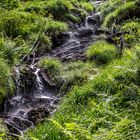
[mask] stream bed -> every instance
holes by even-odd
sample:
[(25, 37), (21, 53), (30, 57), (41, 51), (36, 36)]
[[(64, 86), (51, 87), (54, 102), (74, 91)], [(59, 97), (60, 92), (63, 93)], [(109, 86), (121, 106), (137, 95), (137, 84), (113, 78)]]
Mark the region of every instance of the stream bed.
[[(36, 64), (37, 62), (33, 60), (33, 63), (28, 65), (28, 77), (27, 75), (23, 75), (20, 70), (20, 66), (15, 67), (15, 75), (16, 91), (15, 95), (11, 98), (5, 101), (3, 115), (6, 123), (11, 132), (22, 135), (27, 129), (32, 127), (39, 122), (42, 122), (44, 118), (52, 114), (57, 108), (58, 104), (61, 99), (57, 94), (58, 92), (57, 86), (49, 83), (50, 82), (45, 82), (44, 73), (42, 75), (42, 70)], [(86, 59), (85, 55), (85, 51), (89, 46), (91, 44), (95, 41), (99, 39), (98, 35), (100, 31), (99, 29), (102, 18), (100, 13), (91, 13), (91, 15), (87, 16), (84, 21), (81, 25), (77, 25), (73, 30), (62, 34), (53, 40), (56, 43), (60, 46), (53, 50), (45, 56), (61, 59), (59, 60), (63, 61), (69, 61), (84, 60)], [(92, 4), (97, 5), (98, 5), (102, 3), (102, 1), (98, 1)]]

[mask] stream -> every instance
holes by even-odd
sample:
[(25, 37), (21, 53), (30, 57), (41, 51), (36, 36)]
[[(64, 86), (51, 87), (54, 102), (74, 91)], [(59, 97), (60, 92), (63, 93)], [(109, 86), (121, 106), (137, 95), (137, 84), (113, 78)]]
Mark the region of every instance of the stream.
[[(58, 95), (57, 96), (58, 91), (57, 87), (49, 82), (46, 82), (44, 74), (45, 74), (36, 64), (35, 58), (34, 57), (32, 63), (28, 65), (28, 76), (26, 73), (25, 75), (21, 73), (20, 65), (15, 68), (15, 77), (16, 91), (15, 95), (11, 98), (5, 101), (3, 116), (4, 116), (5, 122), (12, 133), (18, 134), (21, 135), (28, 129), (26, 128), (32, 128), (36, 124), (39, 122), (42, 122), (44, 118), (50, 115), (56, 111), (58, 104), (61, 99)], [(86, 59), (85, 55), (85, 51), (89, 46), (91, 44), (99, 38), (96, 34), (100, 25), (102, 18), (100, 13), (92, 13), (92, 14), (86, 17), (84, 21), (81, 25), (76, 26), (74, 30), (66, 33), (62, 33), (61, 35), (54, 39), (54, 42), (60, 46), (53, 50), (45, 56), (61, 59), (59, 60), (63, 61), (80, 60), (84, 60)], [(97, 2), (92, 3), (97, 5), (101, 4), (102, 1), (97, 1)]]

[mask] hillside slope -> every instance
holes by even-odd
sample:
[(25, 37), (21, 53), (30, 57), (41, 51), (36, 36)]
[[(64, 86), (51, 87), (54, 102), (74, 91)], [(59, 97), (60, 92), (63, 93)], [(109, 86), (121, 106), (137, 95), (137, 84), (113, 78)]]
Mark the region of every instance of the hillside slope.
[[(1, 37), (0, 43), (1, 51), (0, 55), (1, 67), (5, 68), (0, 70), (1, 81), (0, 84), (0, 103), (3, 104), (3, 101), (7, 95), (14, 94), (15, 86), (13, 78), (14, 74), (13, 70), (16, 64), (22, 64), (21, 58), (29, 52), (32, 45), (37, 39), (40, 42), (39, 47), (35, 50), (37, 57), (42, 58), (37, 61), (37, 65), (42, 68), (47, 70), (56, 85), (59, 85), (59, 89), (58, 94), (60, 95), (61, 99), (56, 111), (42, 122), (38, 124), (33, 128), (28, 130), (23, 136), (19, 136), (19, 139), (24, 140), (110, 140), (136, 140), (140, 138), (140, 68), (140, 0), (128, 0), (124, 1), (120, 0), (108, 0), (100, 2), (91, 2), (84, 0), (79, 1), (75, 0), (68, 1), (64, 0), (53, 1), (49, 0), (15, 1), (17, 0), (7, 1), (3, 0), (0, 4), (0, 27)], [(92, 33), (93, 40), (88, 42), (83, 54), (78, 59), (77, 55), (73, 60), (74, 51), (70, 52), (72, 57), (69, 57), (69, 50), (66, 44), (60, 48), (56, 41), (62, 39), (60, 35), (66, 33), (77, 32), (83, 22), (92, 13), (101, 15), (102, 21), (95, 29), (94, 36)], [(7, 130), (1, 129), (0, 139), (15, 139), (6, 135)], [(91, 17), (88, 23), (92, 26), (95, 22)], [(72, 49), (78, 47), (74, 43)], [(60, 53), (65, 50), (64, 56)], [(52, 55), (53, 53), (58, 55)], [(3, 123), (0, 122), (4, 127)]]

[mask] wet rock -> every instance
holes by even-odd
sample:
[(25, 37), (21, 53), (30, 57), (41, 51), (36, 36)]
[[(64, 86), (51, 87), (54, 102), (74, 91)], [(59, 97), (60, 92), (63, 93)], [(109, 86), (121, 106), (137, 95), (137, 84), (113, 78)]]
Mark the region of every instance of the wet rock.
[(6, 123), (8, 127), (10, 130), (15, 132), (15, 130), (18, 134), (22, 131), (34, 125), (33, 124), (31, 121), (30, 121), (26, 119), (21, 118), (21, 117), (16, 116), (11, 118), (10, 118), (6, 120)]
[(52, 80), (48, 73), (44, 71), (41, 71), (40, 73), (44, 80), (51, 86), (56, 86), (54, 82)]
[(89, 36), (87, 35), (92, 35), (93, 33), (93, 29), (91, 28), (85, 28), (78, 30), (79, 36), (80, 37)]
[(98, 28), (100, 29), (96, 29), (94, 33), (96, 35), (104, 34), (109, 35), (111, 34), (109, 30), (108, 29), (104, 29)]
[(69, 38), (69, 34), (67, 33), (60, 33), (60, 34), (56, 36), (56, 35), (52, 37), (52, 40), (53, 48), (60, 46), (66, 42)]
[(89, 26), (92, 26), (97, 24), (98, 22), (97, 18), (96, 20), (97, 16), (95, 19), (95, 16), (90, 16), (89, 18), (88, 16), (87, 22)]
[(28, 119), (34, 123), (35, 124), (38, 122), (42, 121), (42, 119), (49, 115), (50, 112), (48, 111), (50, 110), (44, 107), (37, 107), (39, 108), (34, 108), (29, 111), (28, 111), (27, 115)]

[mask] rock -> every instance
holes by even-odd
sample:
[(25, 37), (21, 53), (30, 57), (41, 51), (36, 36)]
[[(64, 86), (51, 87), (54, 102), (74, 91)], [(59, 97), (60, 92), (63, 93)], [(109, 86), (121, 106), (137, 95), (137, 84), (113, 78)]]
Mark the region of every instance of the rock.
[(78, 29), (79, 37), (84, 37), (82, 36), (86, 37), (84, 36), (88, 35), (86, 36), (91, 35), (93, 34), (93, 29), (89, 28), (81, 28), (79, 31)]
[(94, 33), (96, 35), (104, 34), (109, 35), (110, 35), (110, 31), (108, 29), (104, 29), (98, 28), (100, 29), (96, 29)]
[(55, 48), (62, 45), (63, 44), (67, 41), (68, 41), (69, 37), (69, 34), (67, 33), (60, 33), (60, 34), (56, 36), (56, 35), (52, 37), (52, 40), (53, 48)]
[(28, 111), (27, 116), (29, 118), (27, 119), (31, 121), (35, 124), (38, 122), (42, 121), (43, 118), (47, 116), (45, 115), (49, 115), (49, 110), (47, 108), (43, 107), (37, 107), (39, 108), (34, 108)]
[(15, 132), (16, 131), (17, 133), (21, 133), (19, 132), (22, 131), (34, 125), (33, 124), (31, 121), (30, 121), (26, 119), (20, 118), (22, 117), (14, 116), (16, 117), (12, 117), (6, 120), (6, 123), (8, 127), (10, 130)]
[(51, 86), (56, 86), (54, 82), (52, 80), (48, 73), (43, 71), (40, 71), (40, 73), (44, 80)]

